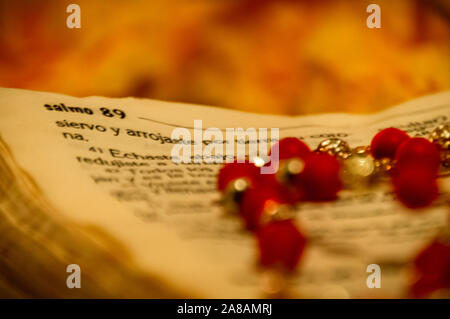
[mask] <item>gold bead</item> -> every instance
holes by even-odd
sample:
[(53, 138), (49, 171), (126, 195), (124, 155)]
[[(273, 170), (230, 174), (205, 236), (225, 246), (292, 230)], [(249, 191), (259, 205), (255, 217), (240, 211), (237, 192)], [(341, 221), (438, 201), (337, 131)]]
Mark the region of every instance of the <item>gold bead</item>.
[(392, 160), (389, 158), (383, 158), (381, 159), (376, 159), (375, 162), (376, 172), (377, 176), (382, 177), (386, 177), (388, 174), (392, 169), (394, 165), (393, 160)]
[(442, 124), (437, 127), (431, 132), (428, 139), (439, 147), (439, 149), (449, 151), (450, 149), (450, 124), (446, 123), (448, 124)]
[(316, 149), (316, 152), (327, 153), (331, 155), (335, 156), (339, 159), (345, 159), (351, 155), (351, 149), (347, 142), (341, 139), (335, 138), (332, 138), (321, 141)]
[(265, 225), (273, 221), (285, 220), (293, 218), (295, 215), (292, 209), (289, 205), (283, 204), (273, 201), (268, 200), (264, 205), (263, 212), (260, 219), (261, 225)]
[(442, 162), (443, 167), (448, 168), (446, 169), (450, 168), (450, 151), (445, 151), (447, 152), (443, 152), (445, 153), (441, 156), (443, 164)]
[(221, 201), (225, 210), (225, 212), (234, 214), (238, 213), (239, 208), (239, 204), (241, 201), (244, 193), (250, 186), (250, 182), (245, 178), (237, 178), (229, 183), (224, 193)]
[(276, 177), (279, 182), (284, 184), (289, 183), (291, 182), (294, 177), (302, 172), (304, 168), (305, 163), (299, 158), (294, 158), (290, 159), (284, 160), (280, 162), (280, 167), (277, 173)]

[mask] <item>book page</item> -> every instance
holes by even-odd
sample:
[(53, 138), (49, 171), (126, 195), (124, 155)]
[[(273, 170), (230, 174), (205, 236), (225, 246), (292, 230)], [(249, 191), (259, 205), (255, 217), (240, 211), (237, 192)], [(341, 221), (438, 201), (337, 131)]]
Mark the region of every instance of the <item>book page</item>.
[[(335, 137), (343, 138), (353, 147), (369, 144), (372, 136), (381, 129), (394, 126), (406, 131), (412, 136), (426, 136), (439, 124), (448, 123), (450, 114), (450, 92), (418, 99), (373, 115), (327, 114), (298, 117), (252, 114), (210, 107), (131, 98), (117, 99), (98, 97), (77, 98), (64, 95), (0, 88), (0, 137), (7, 144), (19, 166), (31, 176), (53, 206), (63, 216), (78, 225), (99, 227), (123, 245), (138, 267), (163, 279), (169, 285), (190, 291), (190, 296), (217, 298), (254, 298), (266, 296), (261, 288), (262, 273), (257, 266), (257, 250), (255, 238), (244, 230), (239, 218), (225, 215), (219, 203), (220, 196), (216, 189), (216, 175), (222, 164), (214, 163), (174, 163), (170, 156), (175, 143), (171, 137), (173, 129), (186, 127), (194, 137), (194, 120), (202, 120), (203, 128), (280, 128), (280, 138), (291, 136), (302, 138), (313, 150), (324, 138)], [(388, 184), (374, 189), (341, 192), (339, 201), (328, 203), (306, 203), (300, 205), (296, 214), (298, 224), (309, 240), (298, 274), (292, 279), (293, 289), (299, 297), (317, 298), (342, 296), (356, 298), (380, 295), (388, 298), (402, 296), (410, 281), (408, 268), (404, 265), (446, 225), (448, 217), (448, 170), (443, 169), (439, 182), (444, 193), (432, 207), (419, 211), (410, 211), (396, 201)], [(366, 284), (368, 264), (380, 264), (382, 271), (382, 285), (380, 289), (369, 289)]]

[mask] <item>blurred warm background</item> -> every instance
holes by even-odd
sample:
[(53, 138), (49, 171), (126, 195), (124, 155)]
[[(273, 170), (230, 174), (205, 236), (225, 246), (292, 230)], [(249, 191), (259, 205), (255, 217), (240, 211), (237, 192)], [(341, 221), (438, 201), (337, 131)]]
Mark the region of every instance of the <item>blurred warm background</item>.
[[(190, 0), (128, 1), (76, 0), (66, 1), (0, 0), (0, 86), (57, 92), (78, 96), (99, 95), (116, 97), (133, 96), (220, 106), (256, 112), (294, 114), (314, 113), (327, 111), (364, 112), (379, 110), (422, 95), (450, 89), (450, 0), (427, 0), (363, 1), (249, 0)], [(366, 24), (366, 6), (375, 2), (381, 6), (382, 29), (367, 29)], [(66, 28), (66, 8), (71, 2), (81, 6), (82, 29)]]

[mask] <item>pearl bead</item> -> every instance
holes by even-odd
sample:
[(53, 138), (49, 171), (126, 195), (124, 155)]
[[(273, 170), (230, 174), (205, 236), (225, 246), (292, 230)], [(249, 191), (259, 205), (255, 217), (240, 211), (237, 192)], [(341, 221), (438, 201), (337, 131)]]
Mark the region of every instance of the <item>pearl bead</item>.
[(356, 147), (352, 152), (351, 156), (347, 158), (344, 162), (342, 173), (343, 180), (347, 187), (352, 188), (356, 188), (368, 186), (373, 180), (375, 175), (376, 170), (376, 166), (374, 158), (370, 154), (368, 147)]

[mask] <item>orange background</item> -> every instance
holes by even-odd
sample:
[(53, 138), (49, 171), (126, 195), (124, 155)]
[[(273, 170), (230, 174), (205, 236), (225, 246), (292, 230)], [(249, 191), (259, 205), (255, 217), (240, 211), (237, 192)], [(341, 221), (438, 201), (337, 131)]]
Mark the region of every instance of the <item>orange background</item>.
[[(230, 0), (100, 1), (88, 0), (56, 1), (22, 1), (0, 0), (0, 86), (57, 92), (78, 96), (99, 95), (116, 97), (134, 96), (211, 105), (264, 113), (299, 114), (335, 111), (363, 113), (382, 109), (422, 95), (450, 89), (450, 10), (449, 1), (356, 1)], [(369, 29), (366, 25), (366, 6), (375, 2), (381, 6), (381, 29)], [(81, 29), (68, 29), (66, 8), (71, 2), (81, 6)]]

